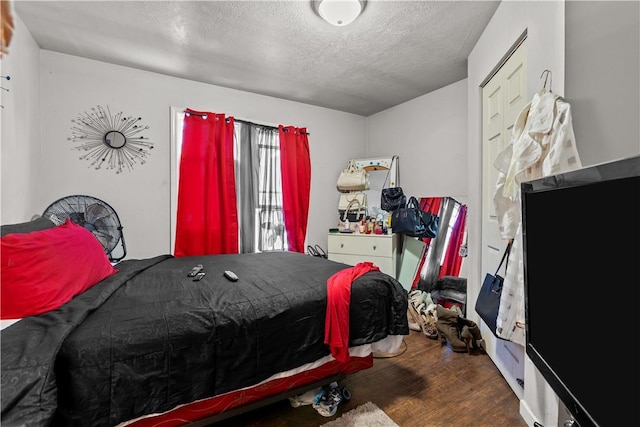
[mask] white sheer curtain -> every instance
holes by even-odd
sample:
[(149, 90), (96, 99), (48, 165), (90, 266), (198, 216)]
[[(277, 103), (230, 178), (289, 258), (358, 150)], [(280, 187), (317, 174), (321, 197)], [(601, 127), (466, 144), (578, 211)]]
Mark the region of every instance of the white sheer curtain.
[(277, 129), (266, 128), (259, 128), (257, 134), (257, 140), (259, 151), (259, 202), (258, 206), (259, 212), (259, 244), (257, 248), (261, 251), (274, 250), (287, 250), (287, 244), (283, 214), (283, 207), (279, 133)]
[(278, 129), (271, 127), (246, 122), (236, 121), (235, 129), (236, 165), (236, 178), (238, 197), (240, 252), (247, 253), (287, 249), (282, 207), (282, 187), (280, 163), (280, 146)]

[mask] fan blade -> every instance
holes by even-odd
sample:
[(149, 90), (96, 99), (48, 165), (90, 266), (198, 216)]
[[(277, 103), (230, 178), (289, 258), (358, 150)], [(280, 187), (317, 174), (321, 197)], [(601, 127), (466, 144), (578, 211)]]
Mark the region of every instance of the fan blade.
[(117, 224), (112, 218), (103, 218), (98, 220), (92, 224), (94, 229), (99, 231), (105, 234), (109, 234), (115, 238), (120, 234)]
[(86, 221), (94, 223), (99, 219), (109, 217), (111, 214), (107, 208), (100, 204), (96, 203), (86, 207), (85, 211)]
[(111, 252), (114, 248), (118, 241), (118, 238), (114, 235), (108, 232), (106, 232), (96, 229), (95, 228), (92, 232), (100, 241), (107, 252)]
[(110, 232), (117, 232), (118, 226), (116, 221), (111, 217), (103, 217), (91, 222), (96, 229), (100, 229), (106, 232), (107, 230)]
[(91, 223), (91, 231), (95, 234), (100, 234), (104, 239), (108, 239), (104, 245), (106, 251), (110, 253), (115, 247), (120, 238), (121, 234), (118, 223), (110, 213), (109, 215), (95, 220), (95, 222)]
[(111, 241), (116, 240), (116, 236), (115, 236), (108, 232), (98, 229), (94, 229), (92, 232), (94, 235), (99, 236), (108, 241)]
[(81, 212), (70, 212), (68, 218), (73, 222), (77, 224), (83, 225), (85, 222), (85, 217), (83, 213)]
[(106, 251), (108, 250), (109, 244), (107, 238), (111, 236), (95, 233), (97, 232), (93, 232), (94, 235), (98, 240)]

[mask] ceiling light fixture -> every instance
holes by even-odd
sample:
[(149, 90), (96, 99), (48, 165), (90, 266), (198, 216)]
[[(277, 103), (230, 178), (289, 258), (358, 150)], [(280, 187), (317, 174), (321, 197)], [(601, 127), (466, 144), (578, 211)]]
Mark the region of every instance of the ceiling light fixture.
[(314, 10), (318, 15), (331, 24), (337, 26), (346, 26), (355, 20), (362, 12), (366, 5), (366, 0), (312, 0), (312, 6)]

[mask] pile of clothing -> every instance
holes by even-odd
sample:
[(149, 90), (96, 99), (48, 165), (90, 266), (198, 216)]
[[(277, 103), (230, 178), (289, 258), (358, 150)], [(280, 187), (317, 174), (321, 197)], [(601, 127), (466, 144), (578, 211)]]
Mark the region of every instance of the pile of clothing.
[(408, 305), (408, 317), (410, 329), (420, 331), (427, 337), (436, 340), (440, 339), (443, 344), (447, 344), (455, 352), (465, 352), (469, 353), (473, 350), (483, 351), (482, 338), (479, 326), (474, 322), (465, 318), (460, 305), (454, 304), (447, 308), (433, 301), (430, 293), (417, 289), (409, 292)]

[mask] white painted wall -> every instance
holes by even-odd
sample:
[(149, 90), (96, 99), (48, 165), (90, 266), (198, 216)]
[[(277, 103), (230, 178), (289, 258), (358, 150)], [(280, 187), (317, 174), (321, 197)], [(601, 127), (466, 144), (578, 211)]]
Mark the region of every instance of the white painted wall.
[(375, 157), (395, 154), (399, 156), (400, 172), (400, 183), (405, 194), (420, 197), (451, 196), (462, 203), (466, 203), (468, 174), (467, 173), (467, 79), (463, 80), (371, 116), (367, 120), (367, 157)]
[(566, 97), (572, 107), (577, 148), (583, 165), (591, 165), (640, 154), (640, 2), (636, 1), (570, 1), (566, 3)]
[[(367, 157), (382, 157), (394, 154), (399, 156), (400, 185), (407, 196), (424, 197), (451, 196), (464, 205), (468, 202), (467, 137), (467, 78), (450, 85), (381, 112), (367, 118)], [(468, 258), (464, 258), (459, 276), (468, 277)]]
[[(169, 111), (171, 106), (186, 106), (196, 109), (231, 114), (238, 118), (273, 125), (280, 124), (306, 126), (310, 133), (312, 168), (311, 203), (307, 242), (326, 247), (326, 231), (337, 224), (335, 180), (348, 159), (400, 153), (402, 179), (417, 196), (434, 194), (451, 195), (464, 202), (466, 178), (460, 165), (465, 164), (465, 125), (466, 119), (464, 81), (435, 92), (433, 100), (427, 95), (370, 118), (176, 78), (43, 50), (40, 54), (40, 76), (41, 96), (32, 100), (30, 109), (41, 112), (42, 160), (25, 154), (27, 166), (38, 171), (42, 177), (37, 183), (40, 189), (34, 202), (13, 208), (14, 222), (26, 220), (42, 211), (57, 198), (72, 194), (87, 194), (106, 200), (117, 211), (123, 224), (129, 258), (140, 258), (170, 252), (170, 215), (169, 204), (170, 174)], [(72, 149), (76, 144), (70, 142), (72, 119), (98, 105), (108, 106), (112, 111), (142, 117), (141, 123), (151, 128), (143, 134), (156, 144), (146, 164), (136, 166), (133, 171), (119, 174), (109, 170), (94, 170), (87, 161), (79, 161), (80, 151)], [(426, 154), (445, 138), (448, 142), (439, 155), (438, 169), (415, 160), (414, 143), (418, 138), (427, 142), (417, 152)], [(383, 132), (380, 123), (395, 135), (407, 135), (400, 141), (389, 145), (377, 132)], [(365, 149), (367, 123), (371, 124), (374, 136), (369, 153)], [(3, 177), (12, 175), (15, 162), (8, 162), (2, 173)], [(451, 180), (443, 178), (444, 171), (460, 169)], [(12, 180), (10, 188), (21, 192), (23, 187)], [(425, 125), (424, 115), (430, 117), (429, 126)], [(432, 182), (437, 185), (425, 186), (423, 182)], [(416, 165), (419, 174), (411, 172)]]
[[(529, 99), (542, 87), (543, 81), (539, 77), (545, 69), (550, 69), (553, 77), (553, 91), (561, 96), (564, 91), (564, 1), (530, 2), (526, 1), (510, 2), (502, 2), (468, 58), (468, 121), (469, 141), (468, 145), (469, 195), (469, 275), (468, 304), (473, 308), (485, 273), (480, 256), (482, 198), (481, 177), (482, 155), (481, 136), (482, 102), (480, 85), (525, 30), (527, 34), (526, 42), (528, 55), (528, 91)], [(520, 407), (520, 413), (530, 426), (535, 420), (546, 426), (558, 426), (559, 401), (548, 385), (526, 357), (525, 361), (524, 394)]]
[[(47, 51), (41, 51), (41, 65), (42, 161), (40, 166), (43, 178), (39, 208), (43, 210), (50, 203), (60, 197), (71, 194), (88, 194), (107, 201), (118, 213), (123, 224), (129, 259), (147, 257), (170, 252), (170, 106), (181, 106), (231, 115), (237, 118), (270, 125), (282, 124), (306, 127), (310, 133), (310, 147), (312, 163), (311, 201), (307, 242), (326, 246), (326, 231), (337, 222), (336, 205), (326, 201), (335, 199), (335, 180), (349, 158), (361, 157), (365, 150), (365, 117), (215, 86)], [(142, 117), (142, 123), (151, 128), (143, 134), (156, 144), (146, 164), (138, 166), (132, 171), (116, 175), (114, 171), (89, 169), (89, 162), (77, 160), (81, 152), (71, 149), (75, 144), (67, 140), (71, 135), (71, 119), (97, 105), (108, 106), (112, 111)]]
[[(578, 148), (585, 166), (640, 153), (638, 113), (640, 103), (638, 71), (640, 52), (638, 48), (639, 20), (637, 3), (603, 1), (559, 1), (506, 1), (501, 4), (468, 58), (468, 139), (469, 245), (469, 256), (466, 261), (469, 269), (469, 306), (473, 306), (485, 273), (480, 256), (481, 217), (474, 214), (481, 211), (481, 91), (479, 85), (522, 33), (527, 29), (528, 73), (528, 93), (530, 97), (542, 87), (541, 72), (546, 69), (552, 70), (552, 90), (574, 104), (573, 116)], [(568, 418), (566, 410), (527, 356), (525, 360), (525, 389), (519, 412), (530, 426), (535, 420), (548, 427), (562, 425)], [(565, 94), (565, 79), (567, 89), (572, 88), (571, 93)]]
[(39, 169), (40, 159), (40, 112), (38, 108), (40, 97), (39, 74), (39, 47), (18, 16), (14, 16), (15, 31), (6, 55), (0, 59), (0, 75), (9, 76), (11, 80), (1, 79), (0, 85), (10, 91), (0, 90), (0, 104), (5, 107), (0, 109), (0, 160), (1, 164), (0, 185), (0, 223), (5, 224), (16, 223), (31, 219), (32, 215), (39, 212), (39, 204), (41, 173)]

